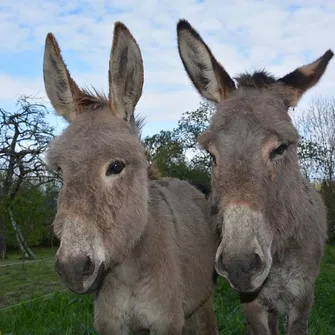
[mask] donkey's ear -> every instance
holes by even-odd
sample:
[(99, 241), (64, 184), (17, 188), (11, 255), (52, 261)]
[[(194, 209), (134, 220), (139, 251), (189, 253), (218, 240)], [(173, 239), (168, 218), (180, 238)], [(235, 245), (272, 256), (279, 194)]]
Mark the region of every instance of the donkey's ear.
[(200, 94), (206, 98), (216, 103), (218, 103), (229, 96), (232, 91), (236, 88), (234, 82), (222, 66), (215, 58), (210, 50), (196, 30), (192, 27), (188, 21), (182, 19), (178, 21), (177, 28), (178, 48), (181, 59), (185, 69), (194, 85)]
[(319, 58), (313, 62), (309, 64), (300, 67), (288, 74), (278, 80), (279, 83), (284, 83), (288, 87), (290, 91), (289, 98), (289, 105), (292, 107), (296, 106), (299, 100), (306, 91), (318, 83), (318, 82), (324, 73), (329, 62), (333, 58), (334, 53), (329, 49)]
[(114, 115), (129, 122), (134, 120), (133, 114), (137, 103), (141, 96), (144, 80), (143, 67), (143, 63), (140, 49), (136, 41), (126, 26), (120, 22), (116, 22), (114, 29), (114, 36), (109, 65), (109, 99), (111, 109)]
[(80, 109), (76, 105), (74, 95), (79, 95), (80, 90), (75, 82), (71, 77), (63, 60), (59, 46), (53, 34), (49, 33), (46, 38), (45, 45), (43, 67), (43, 72), (45, 89), (49, 99), (57, 114), (63, 116), (66, 120), (70, 122), (75, 119)]

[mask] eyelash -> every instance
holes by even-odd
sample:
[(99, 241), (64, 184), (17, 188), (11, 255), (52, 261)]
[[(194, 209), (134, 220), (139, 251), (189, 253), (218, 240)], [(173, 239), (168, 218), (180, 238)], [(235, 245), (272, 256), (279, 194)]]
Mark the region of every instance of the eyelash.
[(280, 145), (270, 152), (270, 159), (273, 160), (283, 155), (287, 150), (290, 144), (285, 143), (281, 143)]
[(214, 165), (216, 165), (217, 164), (215, 155), (214, 155), (208, 151), (207, 152), (209, 155), (211, 159), (211, 163)]

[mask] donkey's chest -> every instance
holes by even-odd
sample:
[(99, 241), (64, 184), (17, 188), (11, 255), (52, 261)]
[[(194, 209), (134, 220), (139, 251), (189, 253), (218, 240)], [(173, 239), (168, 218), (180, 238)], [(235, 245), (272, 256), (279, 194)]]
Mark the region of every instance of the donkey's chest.
[(108, 310), (109, 308), (111, 311), (111, 318), (120, 320), (121, 323), (134, 330), (140, 329), (144, 330), (149, 329), (152, 324), (157, 322), (160, 317), (158, 314), (156, 296), (152, 289), (152, 285), (150, 280), (140, 281), (136, 282), (128, 277), (129, 281), (124, 278), (114, 278), (112, 284), (110, 284), (107, 294), (110, 298)]
[(264, 306), (269, 309), (274, 309), (283, 312), (289, 310), (304, 293), (306, 284), (303, 277), (303, 273), (298, 266), (294, 267), (286, 265), (287, 266), (282, 266), (274, 267), (271, 271), (267, 280), (259, 295), (259, 299)]
[(128, 325), (131, 329), (135, 329), (140, 328), (148, 329), (155, 314), (155, 311), (140, 290), (136, 290), (125, 287), (119, 286), (114, 295), (115, 299), (113, 303), (115, 307), (115, 311), (119, 316), (122, 320), (123, 323)]

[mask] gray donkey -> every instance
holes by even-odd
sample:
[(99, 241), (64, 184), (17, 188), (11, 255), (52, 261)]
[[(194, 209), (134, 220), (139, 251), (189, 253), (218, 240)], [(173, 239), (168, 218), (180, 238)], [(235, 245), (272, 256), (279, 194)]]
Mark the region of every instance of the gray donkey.
[(298, 134), (289, 117), (288, 109), (295, 106), (302, 95), (319, 81), (334, 53), (330, 49), (316, 61), (298, 68), (278, 80), (264, 71), (243, 74), (236, 78), (237, 86), (193, 27), (185, 20), (180, 20), (177, 25), (178, 46), (181, 59), (188, 75), (200, 94), (218, 105), (207, 130), (199, 136), (198, 141), (212, 156), (212, 190), (211, 199), (215, 223), (222, 239), (216, 254), (215, 265), (217, 272), (228, 280), (231, 286), (239, 292), (250, 334), (277, 334), (278, 313), (285, 312), (287, 316), (287, 334), (307, 334), (308, 314), (314, 300), (314, 284), (319, 272), (319, 267), (327, 234), (325, 208), (321, 197), (312, 185), (301, 174), (297, 156)]
[(59, 170), (63, 177), (63, 186), (58, 197), (58, 210), (54, 222), (54, 232), (61, 242), (56, 255), (56, 269), (71, 290), (81, 294), (95, 292), (95, 327), (100, 334), (129, 334), (131, 330), (137, 332), (148, 331), (152, 334), (217, 334), (215, 316), (213, 311), (214, 269), (215, 252), (220, 242), (210, 222), (210, 207), (203, 194), (187, 182), (171, 178), (153, 181), (148, 180), (147, 161), (140, 139), (134, 116), (134, 109), (142, 93), (143, 79), (143, 63), (139, 46), (125, 25), (117, 21), (114, 28), (114, 36), (109, 65), (109, 98), (79, 88), (72, 78), (63, 60), (56, 40), (50, 32), (46, 37), (44, 57), (44, 81), (47, 94), (57, 113), (69, 122), (67, 129), (50, 144), (47, 153), (47, 163), (51, 169)]

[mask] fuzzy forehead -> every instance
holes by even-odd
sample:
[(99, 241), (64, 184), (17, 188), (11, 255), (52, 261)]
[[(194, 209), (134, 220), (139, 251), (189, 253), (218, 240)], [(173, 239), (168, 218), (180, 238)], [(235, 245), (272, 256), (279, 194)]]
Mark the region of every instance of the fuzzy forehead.
[(202, 146), (207, 147), (210, 142), (215, 142), (220, 133), (235, 133), (238, 135), (241, 124), (250, 132), (256, 132), (261, 133), (265, 138), (274, 135), (279, 138), (291, 142), (298, 142), (299, 136), (295, 128), (292, 123), (286, 107), (285, 102), (279, 92), (266, 89), (250, 89), (240, 88), (233, 93), (231, 97), (217, 106), (217, 110), (213, 116), (208, 130), (200, 136), (199, 141)]
[(98, 162), (105, 162), (116, 158), (131, 161), (141, 158), (143, 154), (143, 149), (135, 130), (129, 126), (126, 122), (117, 118), (110, 113), (105, 113), (101, 111), (99, 112), (85, 113), (81, 115), (74, 121), (73, 121), (63, 133), (52, 141), (47, 151), (47, 163), (52, 167), (67, 163), (76, 164), (88, 163), (93, 161)]

